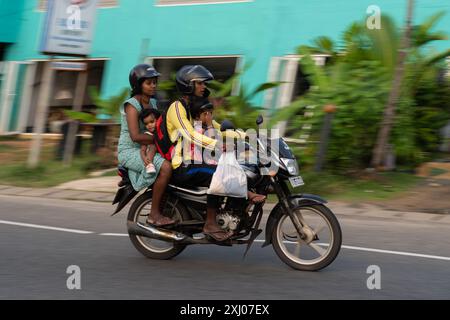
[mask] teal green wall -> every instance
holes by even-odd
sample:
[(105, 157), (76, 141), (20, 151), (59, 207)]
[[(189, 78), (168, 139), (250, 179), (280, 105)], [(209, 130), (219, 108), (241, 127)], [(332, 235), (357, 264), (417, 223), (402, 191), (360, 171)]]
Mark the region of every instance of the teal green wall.
[[(376, 3), (383, 11), (396, 19), (398, 23), (403, 23), (406, 7), (406, 0), (258, 0), (252, 2), (209, 5), (158, 7), (154, 5), (154, 0), (119, 0), (119, 7), (100, 9), (98, 13), (97, 24), (92, 53), (92, 57), (103, 57), (111, 59), (106, 63), (102, 94), (108, 96), (116, 93), (123, 87), (128, 85), (128, 70), (140, 60), (142, 39), (149, 38), (148, 56), (242, 55), (246, 62), (253, 62), (252, 66), (244, 76), (243, 83), (252, 88), (267, 80), (270, 59), (274, 56), (281, 56), (294, 53), (298, 45), (307, 43), (316, 36), (325, 35), (338, 39), (343, 30), (352, 22), (366, 18), (366, 10), (369, 5)], [(24, 15), (17, 43), (8, 52), (8, 60), (23, 60), (41, 57), (37, 51), (44, 15), (36, 10), (27, 10)], [(450, 32), (450, 0), (417, 0), (414, 23), (419, 23), (426, 17), (440, 10), (444, 10), (448, 13), (441, 21), (438, 29)], [(440, 50), (450, 47), (450, 41), (435, 43)], [(35, 9), (38, 0), (28, 0), (28, 7), (33, 1)], [(254, 102), (260, 103), (262, 96), (258, 96)]]
[(21, 18), (23, 13), (25, 9), (25, 0), (0, 0), (0, 42), (12, 43), (16, 42), (21, 23)]

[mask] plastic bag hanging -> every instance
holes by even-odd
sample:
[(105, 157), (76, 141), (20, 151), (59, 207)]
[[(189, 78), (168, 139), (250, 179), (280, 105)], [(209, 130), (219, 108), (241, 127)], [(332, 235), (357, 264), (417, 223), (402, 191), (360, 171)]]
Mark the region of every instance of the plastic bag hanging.
[(216, 171), (213, 175), (211, 183), (207, 193), (217, 195), (243, 198), (247, 198), (247, 178), (245, 172), (238, 163), (234, 151), (222, 153), (219, 159)]

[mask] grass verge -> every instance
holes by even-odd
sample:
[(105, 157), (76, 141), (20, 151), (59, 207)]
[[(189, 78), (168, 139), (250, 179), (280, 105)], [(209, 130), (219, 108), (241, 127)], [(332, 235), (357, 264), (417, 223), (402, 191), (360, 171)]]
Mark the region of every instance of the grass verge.
[[(83, 143), (81, 154), (75, 156), (71, 166), (65, 166), (61, 161), (55, 160), (55, 155), (58, 144), (46, 142), (42, 149), (39, 166), (35, 168), (28, 168), (27, 161), (29, 150), (26, 146), (15, 146), (10, 144), (0, 143), (0, 184), (22, 187), (52, 187), (69, 181), (86, 178), (88, 177), (89, 172), (111, 167), (110, 162), (110, 157), (103, 157), (89, 153), (90, 143)], [(9, 138), (8, 142), (15, 141)]]

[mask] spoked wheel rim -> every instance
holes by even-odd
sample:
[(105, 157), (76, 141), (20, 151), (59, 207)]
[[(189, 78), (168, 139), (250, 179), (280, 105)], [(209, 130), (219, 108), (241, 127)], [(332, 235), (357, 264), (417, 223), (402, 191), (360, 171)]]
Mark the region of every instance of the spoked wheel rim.
[(331, 251), (334, 238), (333, 230), (330, 222), (322, 212), (312, 207), (304, 207), (293, 210), (303, 226), (303, 230), (307, 236), (306, 239), (301, 239), (295, 228), (293, 223), (288, 215), (284, 215), (280, 220), (277, 227), (277, 239), (283, 254), (291, 260), (299, 264), (306, 265), (312, 265), (320, 262), (327, 258)]
[[(170, 251), (174, 248), (174, 244), (170, 242), (163, 241), (140, 236), (136, 236), (139, 243), (146, 249), (153, 252), (158, 253), (165, 253)], [(146, 221), (152, 207), (152, 200), (150, 199), (142, 203), (138, 208), (134, 217), (134, 222), (144, 225), (146, 224)], [(181, 215), (178, 209), (170, 203), (166, 203), (164, 210), (164, 213), (169, 212), (174, 214), (170, 217), (177, 221), (182, 221)]]

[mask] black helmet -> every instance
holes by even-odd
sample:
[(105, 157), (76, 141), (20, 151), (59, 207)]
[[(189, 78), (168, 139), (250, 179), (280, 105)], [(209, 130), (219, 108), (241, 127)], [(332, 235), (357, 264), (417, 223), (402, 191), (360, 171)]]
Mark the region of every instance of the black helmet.
[(192, 102), (191, 100), (190, 111), (191, 115), (193, 118), (197, 118), (201, 113), (207, 110), (213, 110), (214, 108), (213, 106), (207, 98), (203, 97), (193, 97)]
[[(214, 80), (212, 73), (202, 65), (186, 65), (179, 70), (176, 75), (176, 87), (182, 94), (191, 95), (194, 93), (194, 81), (209, 81)], [(207, 88), (204, 93), (204, 97), (208, 97), (210, 92)]]
[(140, 64), (133, 67), (134, 68), (130, 71), (129, 78), (129, 82), (133, 92), (140, 92), (141, 88), (140, 88), (142, 83), (145, 79), (157, 77), (161, 76), (160, 75), (153, 66), (146, 64)]

